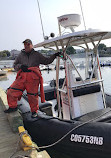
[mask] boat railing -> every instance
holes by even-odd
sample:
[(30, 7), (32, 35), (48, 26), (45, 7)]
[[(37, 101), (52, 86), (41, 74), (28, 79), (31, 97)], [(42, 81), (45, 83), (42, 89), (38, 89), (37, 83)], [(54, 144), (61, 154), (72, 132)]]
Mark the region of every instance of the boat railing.
[(95, 84), (98, 83), (103, 82), (103, 80), (96, 80), (98, 81), (94, 81), (89, 83), (85, 83), (77, 85), (77, 84), (74, 86), (69, 87), (71, 86), (68, 87), (68, 88), (73, 90), (74, 89), (85, 87), (89, 85)]

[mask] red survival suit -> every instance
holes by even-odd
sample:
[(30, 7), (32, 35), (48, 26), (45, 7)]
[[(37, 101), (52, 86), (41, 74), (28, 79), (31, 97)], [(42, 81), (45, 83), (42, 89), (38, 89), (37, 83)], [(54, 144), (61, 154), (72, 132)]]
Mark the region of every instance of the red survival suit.
[(43, 85), (43, 79), (41, 75), (40, 69), (37, 67), (31, 67), (27, 69), (31, 71), (29, 72), (24, 72), (20, 69), (17, 74), (16, 80), (13, 83), (9, 88), (7, 92), (7, 96), (8, 104), (10, 108), (16, 108), (17, 106), (17, 101), (20, 100), (21, 97), (24, 90), (26, 89), (28, 98), (29, 105), (30, 103), (31, 112), (37, 112), (38, 108), (39, 110), (38, 99), (38, 93), (39, 83), (40, 85), (41, 101), (41, 102), (45, 102), (45, 99)]

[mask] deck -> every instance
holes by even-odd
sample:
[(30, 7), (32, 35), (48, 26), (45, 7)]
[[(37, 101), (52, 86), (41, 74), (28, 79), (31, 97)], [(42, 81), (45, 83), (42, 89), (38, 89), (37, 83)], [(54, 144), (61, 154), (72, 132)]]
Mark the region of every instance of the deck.
[(3, 158), (1, 157), (5, 158), (9, 158), (12, 154), (12, 152), (13, 154), (15, 150), (14, 146), (15, 147), (17, 143), (17, 141), (19, 138), (18, 134), (13, 133), (10, 127), (9, 123), (7, 119), (7, 115), (5, 113), (4, 115), (3, 108), (0, 104), (0, 157)]
[(19, 158), (21, 156), (30, 156), (30, 158), (41, 158), (39, 157), (46, 158), (51, 158), (45, 150), (41, 152), (37, 152), (37, 150), (33, 149), (27, 151), (23, 151), (23, 149), (21, 149), (19, 143), (18, 144), (19, 139), (18, 126), (23, 124), (19, 112), (15, 112), (10, 114), (5, 114), (4, 111), (8, 105), (7, 106), (7, 101), (5, 92), (0, 88), (0, 158)]

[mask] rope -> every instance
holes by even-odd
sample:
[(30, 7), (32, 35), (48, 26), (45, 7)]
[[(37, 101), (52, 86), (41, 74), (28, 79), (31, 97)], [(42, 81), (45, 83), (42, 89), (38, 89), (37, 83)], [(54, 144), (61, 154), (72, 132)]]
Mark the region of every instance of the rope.
[[(31, 138), (27, 131), (25, 129), (25, 131), (20, 133), (19, 136), (20, 136), (18, 140), (16, 148), (14, 152), (9, 158), (12, 158), (16, 153), (17, 152), (20, 140), (22, 140), (22, 136), (25, 134), (26, 134)], [(30, 158), (30, 156), (18, 155), (14, 158)], [(24, 144), (24, 147), (29, 147), (33, 149), (35, 149), (39, 152), (40, 152), (39, 148), (31, 146), (25, 146)]]
[(48, 148), (53, 146), (59, 143), (60, 142), (73, 131), (76, 129), (81, 127), (91, 122), (92, 122), (97, 119), (103, 116), (111, 111), (111, 110), (108, 111), (95, 118), (80, 124), (80, 125), (77, 126), (73, 128), (63, 136), (61, 138), (55, 142), (51, 144), (44, 146), (37, 147), (40, 149)]
[(13, 158), (31, 158), (31, 156), (25, 156), (27, 155), (23, 156), (25, 155), (19, 155)]

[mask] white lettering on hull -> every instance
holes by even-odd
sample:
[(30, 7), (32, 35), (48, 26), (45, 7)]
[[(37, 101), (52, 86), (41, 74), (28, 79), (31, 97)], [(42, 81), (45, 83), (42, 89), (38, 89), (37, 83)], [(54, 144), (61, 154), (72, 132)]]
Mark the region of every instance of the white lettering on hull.
[(92, 136), (82, 135), (75, 134), (71, 134), (70, 140), (73, 142), (76, 142), (89, 144), (102, 145), (103, 145), (103, 137)]

